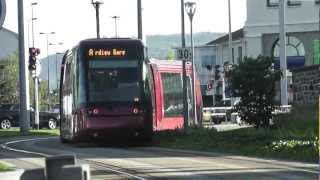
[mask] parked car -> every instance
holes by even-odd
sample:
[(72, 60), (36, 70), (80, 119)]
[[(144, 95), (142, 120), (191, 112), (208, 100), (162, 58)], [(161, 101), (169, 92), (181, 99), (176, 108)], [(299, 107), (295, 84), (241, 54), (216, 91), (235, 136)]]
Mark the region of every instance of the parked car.
[[(18, 127), (19, 125), (19, 105), (17, 104), (1, 104), (0, 107), (0, 128), (3, 129), (9, 129), (12, 127)], [(51, 129), (56, 129), (59, 124), (60, 117), (59, 113), (51, 112), (46, 112), (40, 111), (39, 114), (39, 124), (40, 128), (44, 128), (45, 127)], [(30, 124), (31, 128), (35, 123), (34, 122), (34, 113), (33, 109), (31, 109), (30, 116)]]

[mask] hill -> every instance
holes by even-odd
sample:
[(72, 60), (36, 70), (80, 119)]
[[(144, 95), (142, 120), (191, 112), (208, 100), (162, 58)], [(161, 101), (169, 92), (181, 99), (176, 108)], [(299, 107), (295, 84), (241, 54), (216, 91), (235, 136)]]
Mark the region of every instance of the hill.
[[(169, 35), (155, 35), (147, 36), (146, 41), (148, 48), (149, 57), (161, 59), (165, 59), (172, 50), (172, 47), (177, 47), (181, 46), (181, 35), (179, 34), (173, 34)], [(202, 33), (195, 33), (194, 36), (195, 46), (199, 45), (203, 45), (225, 34), (223, 33), (222, 33), (200, 32)], [(190, 46), (190, 35), (186, 35), (186, 46)]]

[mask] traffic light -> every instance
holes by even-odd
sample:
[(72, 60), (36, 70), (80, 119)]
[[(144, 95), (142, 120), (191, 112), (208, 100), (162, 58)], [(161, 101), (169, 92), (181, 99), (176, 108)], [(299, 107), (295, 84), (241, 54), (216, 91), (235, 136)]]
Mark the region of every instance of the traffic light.
[(37, 57), (40, 53), (40, 49), (36, 48), (29, 48), (29, 66), (28, 66), (30, 71), (32, 71), (36, 70), (37, 64)]

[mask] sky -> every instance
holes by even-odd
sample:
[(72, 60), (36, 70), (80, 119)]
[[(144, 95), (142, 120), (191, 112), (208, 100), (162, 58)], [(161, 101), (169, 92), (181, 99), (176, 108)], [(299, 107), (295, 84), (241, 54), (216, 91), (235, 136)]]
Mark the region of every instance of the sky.
[[(35, 46), (42, 49), (42, 56), (46, 56), (46, 37), (38, 34), (41, 32), (54, 32), (57, 34), (49, 36), (49, 43), (56, 43), (63, 42), (63, 46), (49, 46), (49, 54), (62, 51), (75, 45), (83, 39), (96, 37), (96, 27), (95, 10), (91, 4), (91, 0), (24, 0), (25, 6), (25, 19), (26, 37), (28, 33), (28, 20), (31, 19), (31, 2), (38, 2), (38, 5), (34, 6), (34, 17), (38, 18), (34, 25), (35, 31)], [(177, 34), (181, 32), (181, 23), (180, 0), (142, 0), (143, 14), (143, 35), (170, 34)], [(115, 26), (114, 21), (110, 16), (120, 16), (118, 23), (118, 33), (120, 37), (137, 37), (137, 9), (136, 0), (103, 0), (104, 4), (100, 8), (101, 37), (115, 37)], [(193, 0), (197, 5), (197, 10), (194, 19), (194, 32), (228, 32), (228, 5), (227, 0)], [(246, 19), (246, 0), (231, 0), (232, 26), (233, 31), (243, 27)], [(6, 0), (7, 6), (7, 14), (4, 27), (17, 33), (17, 0)], [(186, 32), (189, 33), (189, 20), (186, 15)], [(29, 28), (31, 32), (31, 24)]]

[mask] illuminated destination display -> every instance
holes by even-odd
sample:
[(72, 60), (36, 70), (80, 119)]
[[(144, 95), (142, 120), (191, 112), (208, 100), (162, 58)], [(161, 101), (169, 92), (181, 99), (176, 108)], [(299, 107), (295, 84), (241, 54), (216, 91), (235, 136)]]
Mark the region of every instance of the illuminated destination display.
[(92, 48), (88, 50), (88, 56), (91, 57), (122, 57), (127, 56), (127, 54), (126, 50), (120, 49), (115, 49), (117, 48), (111, 49), (92, 49)]

